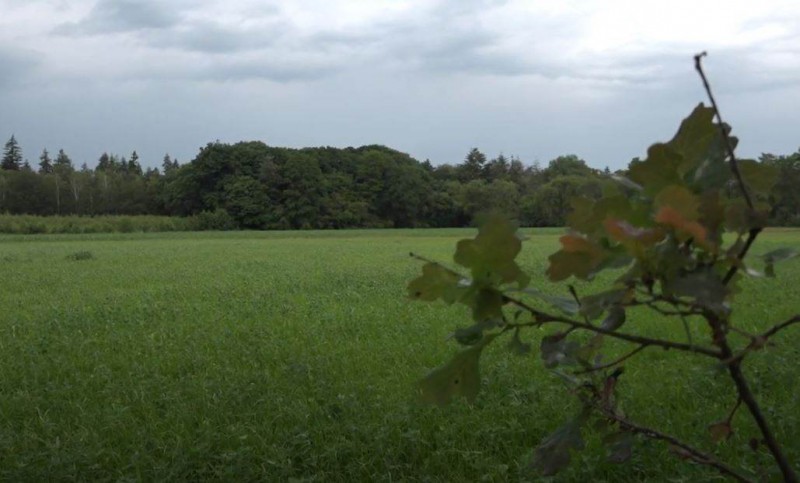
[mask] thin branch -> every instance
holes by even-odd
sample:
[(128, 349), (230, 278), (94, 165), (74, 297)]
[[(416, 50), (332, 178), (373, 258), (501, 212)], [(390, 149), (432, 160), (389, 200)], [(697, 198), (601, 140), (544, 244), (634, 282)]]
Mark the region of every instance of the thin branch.
[(611, 362), (573, 373), (579, 375), (589, 373), (606, 369), (610, 368), (623, 362), (649, 346), (649, 344), (643, 344), (638, 347), (632, 351), (625, 355)]
[(800, 323), (800, 313), (787, 320), (781, 323), (774, 326), (760, 335), (761, 338), (767, 339), (772, 336), (776, 334), (780, 331), (796, 323)]
[(798, 483), (798, 478), (791, 464), (784, 454), (780, 445), (777, 441), (762, 412), (751, 390), (741, 369), (741, 361), (737, 361), (729, 365), (729, 372), (736, 385), (739, 395), (749, 410), (764, 438), (764, 441), (769, 449), (782, 473), (785, 482), (790, 483)]
[(782, 330), (796, 323), (800, 323), (800, 313), (781, 323), (777, 324), (761, 334), (749, 336), (751, 340), (750, 344), (738, 353), (733, 354), (729, 357), (724, 359), (721, 363), (728, 365), (742, 360), (749, 353), (760, 349), (767, 345), (769, 338), (775, 335)]
[(731, 421), (732, 421), (735, 414), (743, 402), (741, 396), (739, 396), (736, 403), (730, 412), (726, 420), (726, 422), (730, 425)]
[(681, 320), (687, 337), (687, 342), (691, 345), (693, 345), (693, 340), (690, 326), (689, 326), (688, 322), (684, 316), (681, 316)]
[(610, 410), (598, 408), (605, 417), (618, 423), (624, 429), (649, 438), (664, 441), (682, 450), (680, 454), (687, 457), (700, 464), (713, 467), (721, 473), (731, 477), (741, 482), (752, 483), (753, 481), (726, 464), (716, 459), (712, 456), (693, 447), (672, 436), (651, 428), (639, 425), (619, 416)]
[[(734, 382), (739, 396), (747, 407), (758, 427), (768, 448), (781, 472), (785, 482), (792, 483), (798, 483), (798, 477), (771, 429), (745, 377), (741, 367), (742, 362), (741, 357), (734, 356), (724, 332), (719, 332), (720, 336), (715, 336), (715, 340), (721, 351), (723, 361), (731, 360), (727, 367), (730, 375)], [(716, 333), (725, 321), (709, 311), (705, 316), (710, 325)], [(774, 328), (776, 332), (793, 323), (793, 318), (766, 331), (770, 333)]]
[[(597, 333), (606, 335), (610, 337), (642, 345), (651, 345), (661, 347), (665, 349), (673, 349), (705, 355), (717, 359), (721, 359), (721, 353), (713, 349), (660, 339), (644, 337), (606, 329), (583, 322), (556, 315), (551, 314), (540, 311), (517, 299), (504, 295), (504, 302), (510, 303), (531, 313), (536, 320), (535, 324), (527, 324), (527, 326), (536, 325), (540, 326), (545, 323), (554, 322), (566, 324), (577, 329), (582, 329)], [(513, 327), (516, 324), (509, 324)]]
[(738, 163), (736, 159), (732, 142), (726, 129), (709, 83), (702, 68), (702, 58), (708, 54), (704, 51), (694, 56), (695, 68), (699, 74), (716, 116), (729, 158), (732, 171), (737, 181), (748, 206), (750, 209), (754, 209), (754, 204), (739, 170)]
[[(739, 187), (742, 193), (747, 205), (750, 210), (755, 210), (755, 206), (739, 169), (738, 162), (735, 156), (733, 145), (724, 124), (718, 107), (709, 84), (702, 67), (701, 60), (707, 53), (703, 52), (694, 56), (695, 68), (699, 74), (716, 116), (729, 158), (730, 166)], [(743, 248), (737, 256), (738, 260), (742, 262), (756, 238), (763, 228), (759, 227), (754, 227), (749, 230), (748, 237)], [(730, 267), (723, 280), (724, 285), (728, 284), (738, 270), (738, 264), (735, 264)]]

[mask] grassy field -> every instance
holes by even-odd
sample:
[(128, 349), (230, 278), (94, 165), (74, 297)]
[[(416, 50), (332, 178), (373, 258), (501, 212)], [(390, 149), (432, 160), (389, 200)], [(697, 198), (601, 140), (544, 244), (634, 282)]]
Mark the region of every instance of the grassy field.
[[(364, 481), (368, 480), (477, 481), (526, 480), (531, 450), (541, 438), (574, 413), (576, 406), (555, 376), (543, 369), (537, 355), (513, 357), (499, 340), (486, 350), (482, 361), (483, 391), (473, 406), (460, 402), (443, 410), (418, 404), (414, 383), (430, 369), (446, 361), (457, 347), (445, 338), (459, 325), (468, 325), (469, 314), (463, 308), (408, 302), (404, 285), (419, 272), (420, 265), (408, 257), (409, 250), (448, 262), (456, 241), (472, 230), (397, 230), (391, 231), (194, 233), (0, 236), (0, 481), (99, 480)], [(771, 460), (746, 448), (754, 427), (743, 410), (735, 418), (735, 437), (717, 446), (709, 442), (705, 425), (722, 418), (735, 400), (726, 375), (705, 360), (652, 349), (629, 362), (619, 384), (624, 408), (631, 418), (681, 436), (737, 465), (754, 468)], [(800, 471), (800, 392), (797, 388), (800, 327), (785, 331), (775, 346), (754, 356), (748, 374), (791, 459)], [(606, 463), (598, 435), (588, 433), (588, 446), (555, 481), (705, 481), (719, 478), (716, 473), (675, 458), (663, 444), (645, 441), (637, 445), (632, 461), (622, 466)], [(735, 309), (734, 321), (746, 330), (758, 330), (800, 311), (800, 259), (778, 266), (778, 279), (747, 279)], [(547, 255), (556, 249), (558, 230), (529, 230), (521, 263), (531, 274), (543, 274)], [(625, 325), (648, 334), (685, 338), (680, 324), (637, 314)], [(753, 251), (800, 245), (800, 230), (767, 231)], [(553, 329), (526, 334), (534, 342)], [(696, 337), (706, 336), (704, 328), (697, 326)], [(546, 285), (535, 275), (533, 285)]]

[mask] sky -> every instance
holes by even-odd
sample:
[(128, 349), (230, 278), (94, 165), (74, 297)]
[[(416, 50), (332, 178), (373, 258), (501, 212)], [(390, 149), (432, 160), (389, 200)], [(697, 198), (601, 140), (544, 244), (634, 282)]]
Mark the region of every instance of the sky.
[(764, 152), (787, 154), (800, 148), (800, 2), (773, 0), (571, 1), (431, 0), (0, 0), (0, 143), (14, 135), (33, 165), (44, 147), (52, 153), (63, 147), (76, 164), (94, 165), (103, 151), (127, 156), (136, 149), (144, 166), (159, 166), (165, 153), (186, 163), (207, 143), (260, 140), (270, 145), (287, 147), (385, 145), (434, 164), (459, 163), (474, 146), (491, 158), (501, 154), (544, 165), (561, 154), (576, 154), (595, 167), (621, 168), (655, 142), (669, 140), (684, 116), (706, 98), (691, 57), (702, 50), (710, 53), (704, 62), (724, 118), (740, 139), (739, 155), (753, 158)]

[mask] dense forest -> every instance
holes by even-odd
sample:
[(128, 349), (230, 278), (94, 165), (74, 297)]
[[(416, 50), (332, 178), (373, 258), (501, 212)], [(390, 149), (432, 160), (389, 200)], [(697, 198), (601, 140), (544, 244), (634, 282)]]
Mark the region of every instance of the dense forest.
[[(78, 168), (62, 149), (52, 156), (45, 148), (34, 167), (22, 154), (22, 149), (12, 134), (4, 148), (0, 176), (0, 213), (42, 215), (153, 215), (186, 216), (202, 214), (216, 221), (218, 228), (283, 229), (379, 227), (449, 227), (469, 225), (477, 212), (487, 209), (499, 209), (516, 217), (523, 226), (564, 226), (570, 198), (578, 193), (592, 199), (601, 199), (606, 185), (619, 182), (613, 176), (626, 174), (593, 169), (575, 155), (560, 156), (543, 167), (500, 155), (490, 160), (477, 149), (472, 149), (458, 165), (422, 163), (405, 154), (380, 145), (341, 149), (328, 147), (295, 149), (266, 146), (263, 142), (208, 143), (191, 162), (181, 165), (166, 154), (160, 168), (142, 168), (135, 150), (128, 158), (103, 152), (93, 169), (84, 163)], [(758, 161), (774, 166), (780, 178), (771, 196), (771, 225), (800, 225), (800, 150), (788, 156), (763, 154)]]

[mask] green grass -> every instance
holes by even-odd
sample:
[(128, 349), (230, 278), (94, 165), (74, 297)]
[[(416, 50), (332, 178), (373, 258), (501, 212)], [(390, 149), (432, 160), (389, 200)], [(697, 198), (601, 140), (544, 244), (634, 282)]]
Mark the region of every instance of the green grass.
[[(457, 348), (447, 335), (460, 325), (468, 325), (469, 314), (462, 308), (411, 302), (405, 298), (405, 285), (421, 267), (408, 257), (409, 250), (448, 262), (456, 241), (472, 230), (323, 231), (21, 236), (0, 236), (0, 481), (99, 480), (363, 481), (367, 480), (494, 481), (529, 479), (524, 469), (537, 442), (575, 412), (577, 406), (556, 377), (544, 369), (536, 354), (527, 358), (510, 355), (501, 339), (487, 349), (482, 360), (483, 391), (473, 406), (459, 402), (443, 410), (416, 403), (414, 383), (430, 369), (446, 361)], [(628, 363), (619, 388), (627, 415), (684, 438), (738, 466), (769, 465), (769, 459), (746, 448), (755, 428), (743, 410), (736, 416), (734, 438), (718, 446), (710, 443), (705, 427), (722, 418), (735, 399), (727, 377), (704, 359), (650, 348)], [(800, 327), (782, 333), (775, 346), (754, 356), (747, 372), (791, 460), (800, 464), (800, 393), (797, 389)], [(718, 478), (714, 472), (678, 459), (661, 443), (642, 441), (629, 464), (606, 464), (598, 435), (588, 432), (588, 450), (574, 455), (572, 466), (556, 481), (699, 481)], [(758, 331), (799, 311), (800, 260), (778, 266), (778, 279), (746, 279), (735, 308), (735, 322), (746, 330)], [(529, 230), (521, 263), (531, 274), (543, 274), (547, 255), (556, 249), (559, 230)], [(685, 338), (680, 324), (637, 313), (624, 327), (647, 334)], [(799, 230), (769, 230), (754, 248), (757, 253), (781, 246), (800, 246)], [(525, 335), (534, 342), (550, 330)], [(534, 276), (533, 285), (545, 286), (543, 276)], [(698, 325), (695, 337), (705, 337), (705, 330)]]

